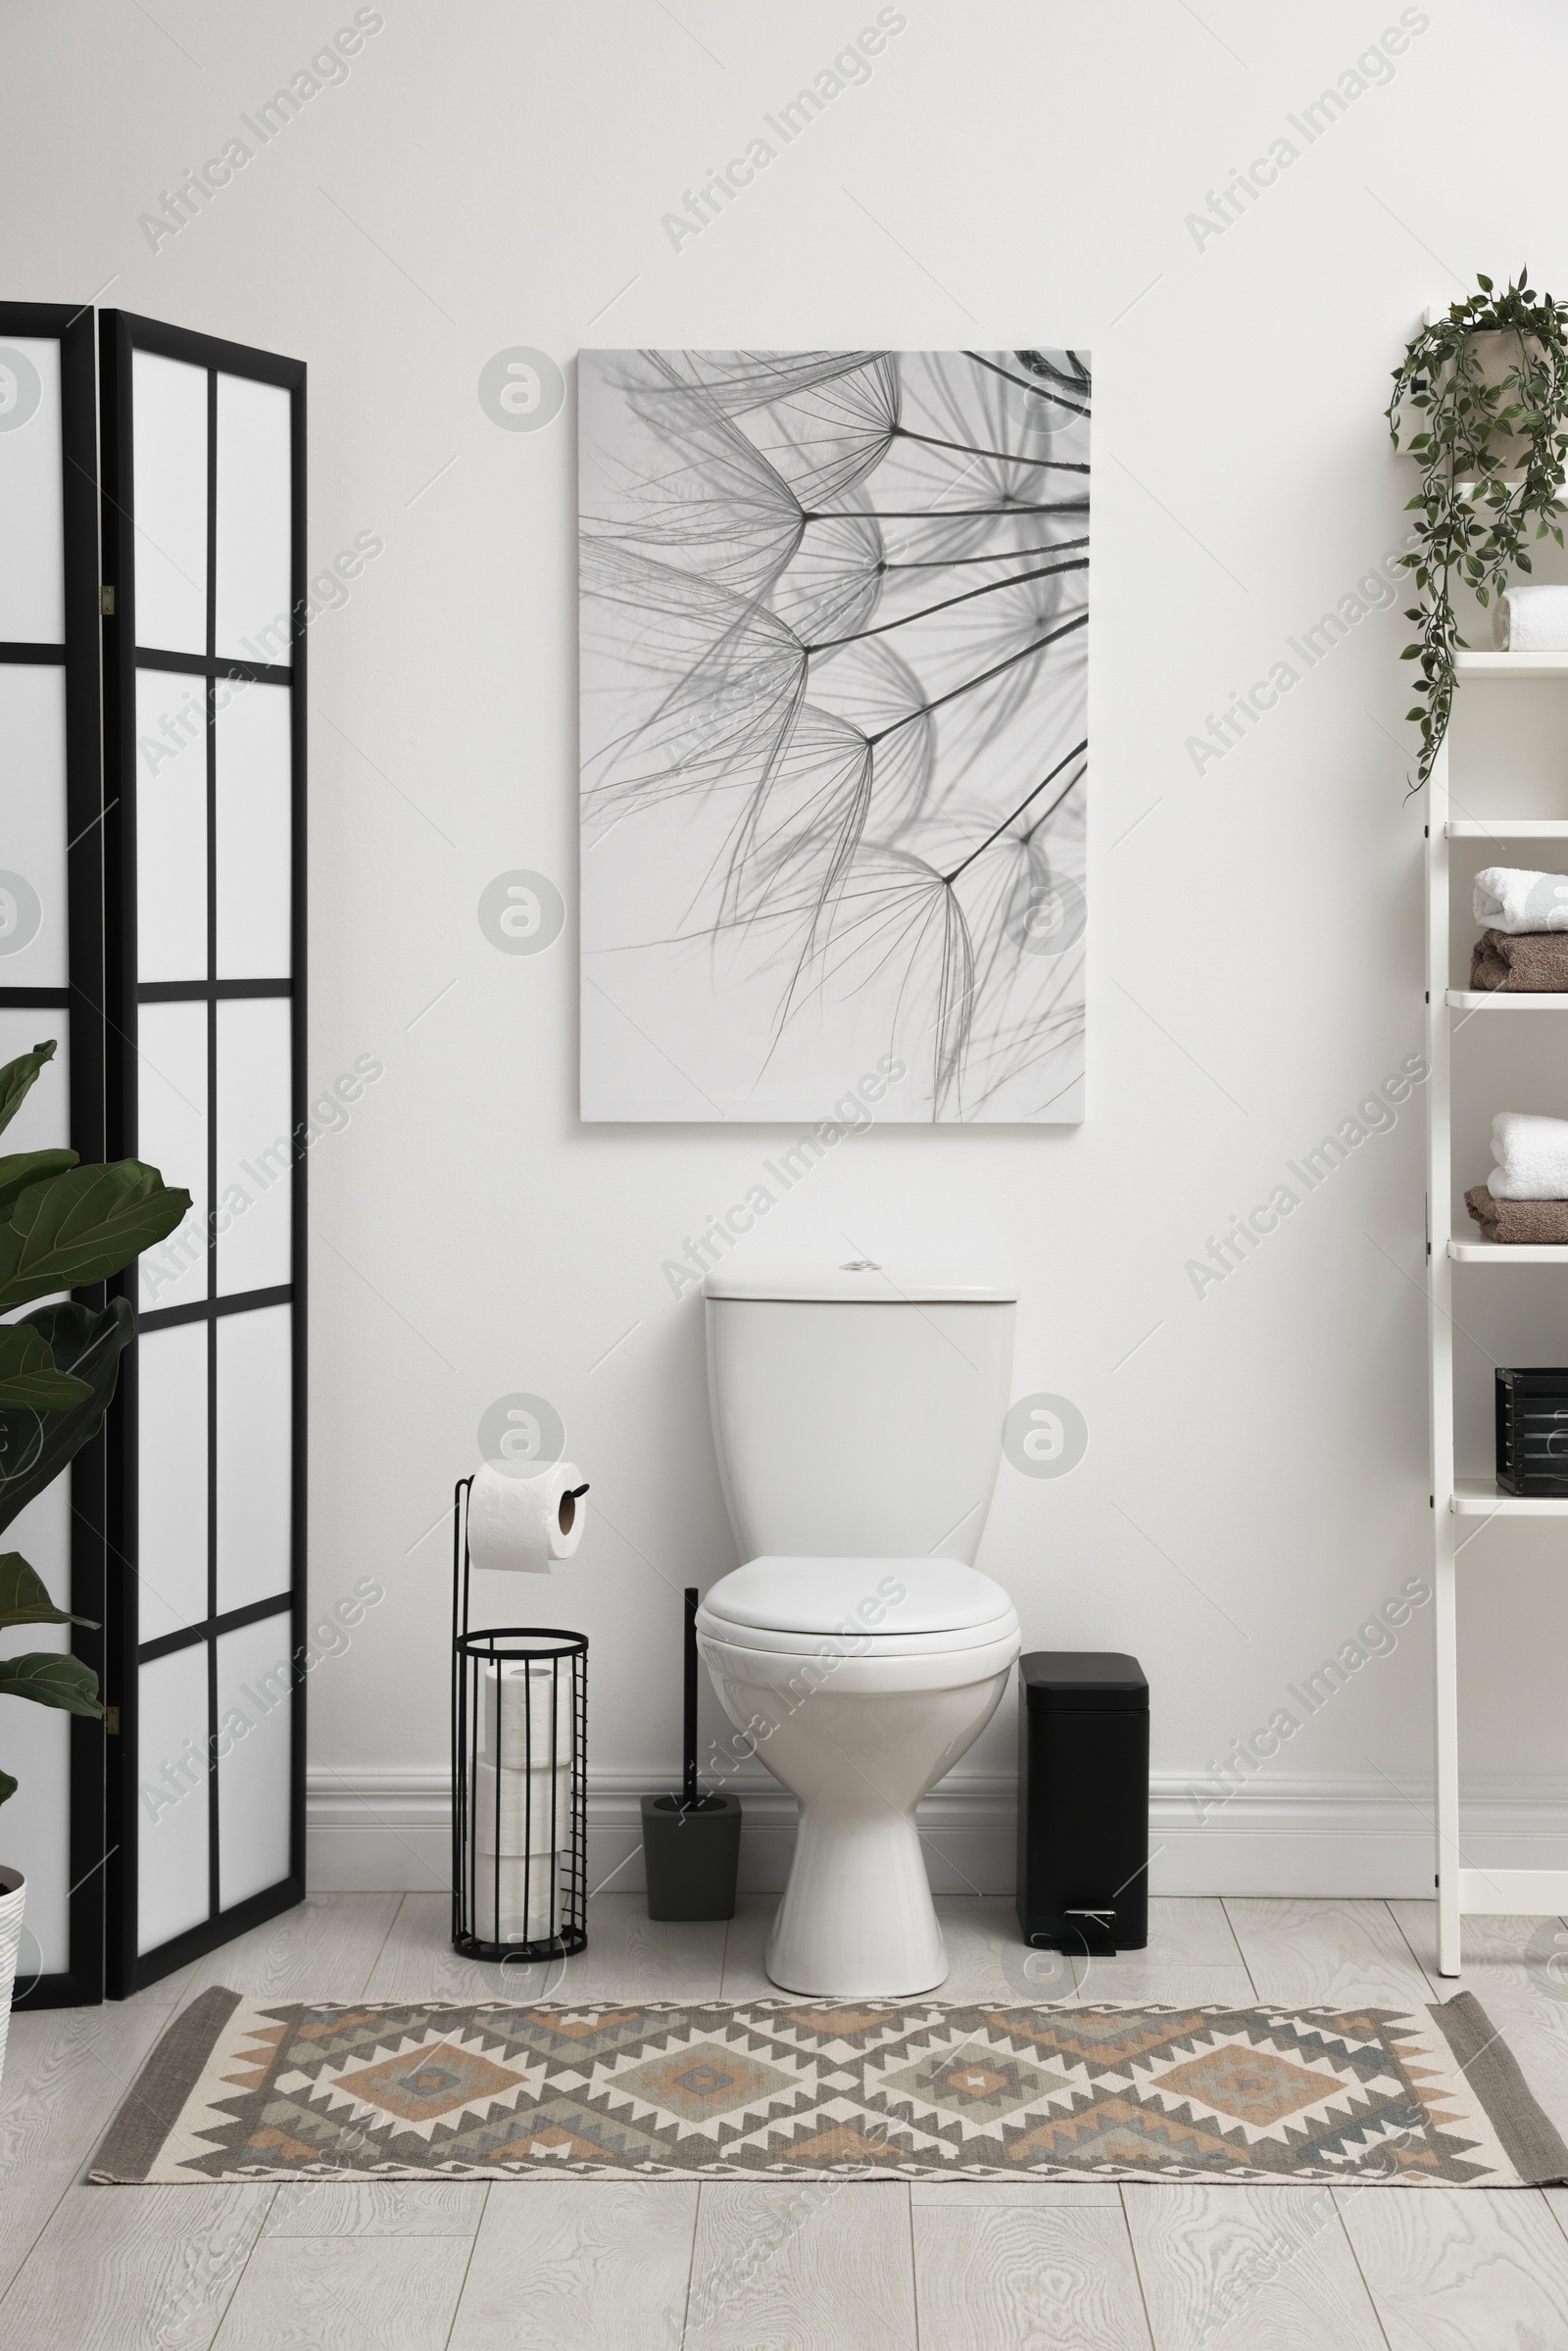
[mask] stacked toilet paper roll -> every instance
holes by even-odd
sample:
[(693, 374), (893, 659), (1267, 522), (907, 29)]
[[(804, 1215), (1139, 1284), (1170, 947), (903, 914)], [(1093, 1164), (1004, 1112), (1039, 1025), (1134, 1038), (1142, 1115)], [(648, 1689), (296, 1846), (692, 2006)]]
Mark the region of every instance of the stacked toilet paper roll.
[(507, 1943), (545, 1941), (561, 1934), (563, 1913), (561, 1856), (498, 1857), (480, 1854), (476, 1859), (473, 1892), (474, 1931), (481, 1941)]
[(561, 1933), (563, 1858), (569, 1835), (575, 1731), (570, 1661), (519, 1659), (485, 1667), (481, 1674), (481, 1749), (475, 1761), (473, 1810), (476, 1850), (474, 1888), (475, 1931), (483, 1941), (511, 1942), (545, 1940)]
[(468, 1495), (467, 1536), (469, 1557), (474, 1566), (521, 1572), (547, 1573), (555, 1563), (573, 1557), (582, 1537), (587, 1483), (575, 1463), (556, 1462), (528, 1477), (513, 1475), (486, 1461), (474, 1475)]
[(557, 1854), (567, 1840), (571, 1792), (569, 1769), (522, 1771), (500, 1768), (482, 1758), (476, 1764), (475, 1824), (479, 1853), (512, 1860)]
[(475, 1931), (483, 1941), (541, 1940), (561, 1933), (564, 1847), (569, 1826), (569, 1773), (511, 1773), (480, 1760), (475, 1774), (476, 1846), (473, 1866)]
[(519, 1659), (486, 1666), (482, 1672), (482, 1752), (486, 1760), (512, 1773), (570, 1766), (574, 1753), (573, 1678), (569, 1660)]

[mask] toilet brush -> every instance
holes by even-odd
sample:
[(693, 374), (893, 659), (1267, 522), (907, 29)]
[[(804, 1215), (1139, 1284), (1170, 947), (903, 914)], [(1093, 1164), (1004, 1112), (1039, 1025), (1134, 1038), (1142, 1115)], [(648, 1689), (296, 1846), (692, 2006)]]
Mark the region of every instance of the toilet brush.
[(684, 1596), (683, 1674), (683, 1746), (684, 1750), (683, 1804), (689, 1810), (698, 1803), (697, 1761), (698, 1658), (695, 1626), (699, 1595), (698, 1588), (685, 1588)]
[(699, 1671), (696, 1626), (699, 1588), (687, 1588), (684, 1593), (683, 1680), (683, 1764), (681, 1792), (646, 1795), (640, 1800), (648, 1916), (659, 1921), (726, 1920), (734, 1915), (742, 1810), (738, 1797), (724, 1792), (703, 1794), (699, 1789), (697, 1756)]

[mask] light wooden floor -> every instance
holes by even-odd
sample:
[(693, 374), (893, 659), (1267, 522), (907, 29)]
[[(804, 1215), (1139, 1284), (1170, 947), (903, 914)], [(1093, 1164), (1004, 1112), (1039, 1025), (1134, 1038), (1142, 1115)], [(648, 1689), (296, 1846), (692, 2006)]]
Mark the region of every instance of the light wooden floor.
[[(629, 2183), (576, 2180), (494, 2183), (98, 2188), (78, 2184), (95, 2142), (170, 2014), (209, 1982), (274, 1996), (745, 1997), (769, 1990), (759, 1961), (773, 1897), (749, 1896), (732, 1926), (651, 1926), (635, 1894), (596, 1898), (588, 1953), (553, 1972), (473, 1968), (451, 1955), (442, 1897), (324, 1894), (125, 2005), (17, 2017), (0, 2100), (0, 2345), (19, 2351), (1568, 2351), (1568, 2193), (938, 2183)], [(1401, 2001), (1445, 1996), (1455, 1987), (1436, 1978), (1433, 1911), (1423, 1903), (1242, 1899), (1155, 1901), (1149, 1952), (1098, 1964), (1081, 1984), (1064, 1961), (1020, 1947), (1007, 1902), (942, 1900), (953, 1970), (943, 1997)], [(1479, 1918), (1466, 1922), (1467, 1976), (1558, 2126), (1568, 2135), (1568, 1994), (1526, 1950), (1541, 1922)]]

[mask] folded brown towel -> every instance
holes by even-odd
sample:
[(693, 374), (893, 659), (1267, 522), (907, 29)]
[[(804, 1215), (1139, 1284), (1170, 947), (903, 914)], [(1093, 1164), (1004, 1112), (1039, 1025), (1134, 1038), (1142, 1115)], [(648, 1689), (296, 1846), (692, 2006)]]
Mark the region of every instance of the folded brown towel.
[(1507, 934), (1488, 928), (1475, 945), (1472, 955), (1471, 988), (1478, 991), (1568, 993), (1568, 932)]
[(1568, 1246), (1568, 1200), (1506, 1200), (1494, 1199), (1485, 1184), (1470, 1188), (1465, 1195), (1467, 1208), (1489, 1243), (1527, 1245)]

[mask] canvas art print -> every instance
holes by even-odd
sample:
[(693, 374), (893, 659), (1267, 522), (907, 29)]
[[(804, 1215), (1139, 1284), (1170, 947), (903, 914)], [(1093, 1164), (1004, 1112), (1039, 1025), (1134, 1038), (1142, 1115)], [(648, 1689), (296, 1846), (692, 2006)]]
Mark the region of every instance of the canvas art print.
[(1084, 352), (1041, 349), (963, 352), (585, 351), (580, 362), (582, 847), (582, 1112), (590, 1120), (824, 1120), (847, 1095), (904, 1122), (1073, 1122), (1083, 1117), (1090, 365)]

